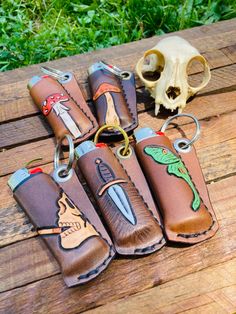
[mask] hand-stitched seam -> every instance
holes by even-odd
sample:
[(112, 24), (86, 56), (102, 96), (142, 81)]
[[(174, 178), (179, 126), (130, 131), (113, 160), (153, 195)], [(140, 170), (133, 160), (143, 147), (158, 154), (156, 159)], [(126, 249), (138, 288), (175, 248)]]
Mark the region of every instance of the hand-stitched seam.
[(213, 227), (215, 223), (215, 221), (214, 221), (211, 213), (209, 211), (209, 215), (210, 214), (212, 219), (212, 223), (210, 227), (206, 230), (201, 232), (189, 234), (177, 234), (177, 237), (191, 238), (195, 238), (200, 236), (203, 235), (207, 234)]
[[(121, 88), (123, 92), (124, 97), (126, 101), (129, 112), (133, 121), (135, 121), (130, 125), (131, 126), (129, 127), (134, 126), (132, 125), (136, 123), (135, 118), (131, 110), (130, 105), (128, 102), (126, 93), (124, 89), (124, 87), (121, 81), (121, 79), (119, 79), (119, 81)], [(123, 129), (125, 129), (129, 128), (127, 127), (125, 128)]]
[[(118, 79), (119, 83), (121, 87), (122, 92), (126, 102), (129, 112), (131, 116), (131, 118), (133, 122), (128, 126), (123, 128), (125, 130), (132, 128), (134, 124), (135, 125), (137, 123), (135, 118), (131, 110), (130, 105), (127, 100), (127, 96), (123, 86), (121, 82), (121, 79)], [(111, 133), (118, 133), (120, 132), (115, 130)], [(108, 134), (109, 134), (109, 132), (105, 132)]]
[[(103, 236), (97, 229), (90, 221), (81, 209), (80, 210), (85, 217), (88, 222), (92, 225), (95, 230), (99, 235), (107, 244), (109, 248), (109, 255), (104, 261), (104, 262), (95, 269), (90, 271), (90, 272), (85, 275), (78, 276), (78, 280), (86, 277), (87, 278), (93, 275), (94, 273), (91, 272), (96, 271), (95, 273), (97, 273), (99, 270), (103, 265), (103, 264), (106, 265), (106, 261), (112, 257), (112, 250), (115, 254), (115, 252), (112, 245), (110, 244), (109, 243), (107, 239), (103, 237)], [(56, 181), (54, 181), (60, 189), (61, 190), (63, 190), (63, 191), (68, 198), (70, 199), (70, 198), (67, 194)], [(80, 278), (82, 277), (81, 276), (86, 276), (84, 277)]]
[(191, 175), (182, 158), (181, 155), (178, 154), (179, 157), (183, 163), (188, 172), (189, 175), (196, 190), (200, 197), (201, 201), (210, 215), (212, 220), (212, 224), (211, 225), (207, 230), (200, 232), (192, 234), (177, 234), (177, 236), (187, 238), (192, 238), (200, 236), (205, 234), (209, 232), (213, 227), (215, 223), (215, 221), (212, 214), (209, 210), (207, 206), (205, 204), (198, 189), (197, 188), (193, 179)]
[(84, 137), (92, 131), (95, 127), (94, 122), (84, 110), (80, 105), (73, 97), (71, 94), (64, 85), (62, 85), (58, 80), (58, 82), (61, 86), (67, 93), (70, 97), (80, 109), (85, 115), (89, 120), (91, 122), (92, 126), (87, 132), (83, 134), (83, 138)]
[(145, 253), (146, 251), (146, 253), (150, 251), (153, 251), (154, 250), (156, 246), (160, 245), (164, 239), (164, 235), (158, 242), (152, 245), (145, 248), (139, 249), (140, 248), (135, 249), (134, 253), (135, 252), (136, 253), (140, 252), (141, 253)]
[(141, 198), (147, 210), (151, 213), (153, 217), (157, 222), (163, 232), (161, 224), (160, 223), (156, 217), (155, 216), (151, 209), (150, 210), (148, 205), (141, 194), (140, 193), (134, 182), (133, 182), (131, 178), (122, 164), (115, 154), (113, 154), (125, 172), (128, 177), (130, 181), (133, 185), (138, 194)]
[[(98, 273), (100, 268), (104, 265), (105, 266), (107, 261), (112, 257), (112, 251), (115, 252), (113, 249), (112, 245), (110, 245), (107, 239), (103, 237), (103, 236), (97, 229), (90, 221), (84, 213), (80, 210), (84, 215), (85, 216), (87, 221), (93, 226), (96, 231), (100, 236), (107, 244), (109, 247), (109, 256), (105, 259), (103, 263), (96, 268), (92, 270), (86, 274), (85, 275), (81, 275), (78, 277), (78, 281), (79, 279), (88, 278), (94, 274)], [(66, 192), (65, 194), (67, 195)]]
[(112, 251), (114, 251), (111, 245), (108, 246), (110, 246), (109, 255), (103, 262), (102, 264), (101, 264), (96, 268), (92, 270), (86, 274), (80, 275), (78, 278), (78, 280), (81, 280), (85, 278), (88, 278), (93, 275), (98, 273), (100, 268), (102, 268), (102, 267), (107, 265), (107, 263), (112, 257)]

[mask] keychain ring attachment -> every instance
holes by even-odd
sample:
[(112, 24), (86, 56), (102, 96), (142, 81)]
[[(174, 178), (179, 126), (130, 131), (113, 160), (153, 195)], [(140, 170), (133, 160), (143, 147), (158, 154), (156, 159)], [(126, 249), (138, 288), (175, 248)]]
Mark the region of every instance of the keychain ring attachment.
[(71, 136), (67, 134), (64, 137), (60, 138), (56, 146), (54, 157), (54, 169), (56, 170), (60, 168), (62, 166), (59, 161), (60, 157), (62, 142), (65, 138), (67, 139), (69, 146), (69, 157), (68, 164), (66, 165), (63, 164), (63, 166), (67, 166), (60, 169), (62, 170), (57, 174), (63, 173), (64, 177), (65, 176), (69, 175), (70, 171), (71, 171), (74, 159), (74, 144)]
[(126, 132), (120, 126), (116, 125), (106, 125), (106, 124), (99, 128), (95, 135), (94, 139), (94, 143), (97, 144), (98, 142), (99, 137), (104, 130), (111, 129), (111, 128), (116, 129), (123, 135), (124, 139), (125, 142), (123, 148), (122, 146), (123, 152), (120, 151), (121, 156), (123, 157), (128, 156), (126, 155), (130, 153), (129, 142), (129, 138)]
[(62, 82), (69, 81), (67, 80), (71, 79), (71, 74), (66, 72), (63, 72), (57, 69), (46, 66), (41, 66), (40, 68), (42, 72), (46, 74), (54, 77), (60, 81)]
[[(175, 141), (175, 148), (177, 148), (182, 151), (185, 151), (192, 146), (194, 142), (195, 142), (199, 139), (201, 131), (200, 130), (200, 125), (198, 120), (194, 115), (186, 113), (181, 113), (170, 117), (167, 119), (161, 128), (161, 132), (165, 132), (167, 128), (171, 121), (179, 117), (186, 117), (191, 118), (194, 122), (196, 126), (196, 131), (194, 135), (191, 140), (187, 139), (179, 139)], [(183, 146), (180, 144), (184, 144)]]

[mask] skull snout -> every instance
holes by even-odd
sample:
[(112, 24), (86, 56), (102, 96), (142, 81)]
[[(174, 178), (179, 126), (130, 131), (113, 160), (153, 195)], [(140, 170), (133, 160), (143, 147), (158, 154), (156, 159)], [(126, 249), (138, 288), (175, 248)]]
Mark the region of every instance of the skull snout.
[(171, 86), (170, 85), (166, 91), (166, 94), (169, 99), (171, 100), (171, 99), (173, 100), (177, 98), (180, 94), (181, 92), (179, 87)]

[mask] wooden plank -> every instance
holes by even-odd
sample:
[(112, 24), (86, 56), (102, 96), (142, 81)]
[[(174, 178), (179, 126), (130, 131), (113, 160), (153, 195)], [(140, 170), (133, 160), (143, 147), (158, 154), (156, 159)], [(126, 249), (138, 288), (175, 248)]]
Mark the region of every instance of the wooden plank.
[[(49, 62), (42, 63), (49, 66), (58, 68), (65, 71), (72, 70), (76, 67), (79, 71), (83, 68), (88, 68), (91, 64), (100, 60), (105, 59), (112, 63), (117, 59), (117, 55), (121, 60), (130, 55), (134, 55), (138, 52), (139, 55), (156, 44), (159, 39), (170, 36), (170, 34), (159, 36), (155, 36), (151, 38), (145, 39), (130, 43), (112, 47), (69, 57), (63, 58)], [(183, 37), (203, 53), (209, 51), (223, 48), (235, 44), (235, 40), (236, 32), (235, 27), (236, 19), (231, 19), (231, 20), (219, 22), (211, 25), (202, 26), (171, 33), (171, 36), (176, 35)], [(32, 76), (40, 72), (38, 65), (33, 65), (26, 67), (1, 73), (0, 74), (0, 86), (28, 79)]]
[[(226, 262), (235, 259), (236, 251), (236, 226), (235, 221), (236, 213), (236, 209), (235, 205), (236, 199), (234, 188), (236, 181), (236, 177), (232, 177), (211, 185), (210, 190), (214, 199), (214, 203), (220, 222), (221, 227), (216, 236), (209, 240), (200, 244), (188, 247), (182, 247), (175, 245), (169, 245), (165, 247), (159, 252), (150, 255), (141, 259), (123, 259), (115, 260), (105, 272), (91, 283), (71, 289), (66, 288), (62, 280), (61, 275), (56, 275), (1, 294), (0, 297), (0, 309), (5, 313), (23, 313), (42, 312), (57, 313), (62, 310), (67, 313), (76, 313), (96, 307), (156, 286), (193, 273), (198, 272), (211, 266), (222, 265)], [(29, 270), (34, 273), (37, 269), (32, 265)], [(10, 263), (15, 263), (13, 258)], [(27, 258), (31, 260), (31, 254)], [(231, 275), (229, 272), (228, 276), (230, 279)], [(64, 301), (69, 299), (69, 303)], [(44, 267), (41, 263), (40, 268)], [(223, 195), (222, 190), (226, 193)]]
[[(207, 181), (213, 181), (231, 174), (235, 173), (236, 155), (235, 153), (236, 149), (236, 126), (234, 122), (236, 118), (236, 112), (234, 111), (233, 113), (201, 121), (202, 127), (202, 136), (196, 144), (197, 151), (204, 175)], [(31, 230), (32, 226), (27, 220), (25, 215), (21, 212), (18, 212), (19, 208), (15, 206), (15, 202), (7, 185), (8, 176), (0, 178), (0, 192), (2, 201), (0, 205), (0, 223), (2, 230), (0, 233), (0, 247), (36, 235)], [(46, 143), (39, 143), (34, 147), (30, 146), (27, 150), (21, 145), (22, 153), (22, 159), (17, 161), (18, 168), (22, 166), (21, 160), (27, 161), (27, 156), (29, 160), (41, 156), (39, 155), (30, 154), (31, 149), (34, 151), (39, 152)], [(170, 137), (178, 138), (184, 133), (190, 137), (194, 132), (195, 125), (191, 124), (181, 126), (182, 131), (175, 129), (170, 129), (167, 133)], [(156, 126), (155, 119), (151, 120), (148, 116), (148, 125), (155, 128)], [(46, 172), (51, 171), (53, 166), (50, 163), (43, 167)], [(51, 143), (51, 153), (50, 157), (45, 153), (47, 158), (53, 158), (53, 143)], [(179, 121), (183, 123), (184, 119)], [(15, 160), (14, 165), (16, 165)]]
[[(218, 116), (204, 119), (200, 121), (201, 129), (201, 135), (199, 139), (195, 144), (196, 149), (208, 147), (212, 145), (230, 140), (235, 138), (236, 131), (234, 126), (236, 119), (236, 112), (234, 111), (227, 114), (223, 114)], [(186, 118), (179, 118), (177, 121), (181, 128), (171, 128), (169, 131), (165, 131), (168, 136), (177, 138), (185, 136), (191, 138), (195, 132), (195, 125), (192, 123), (183, 125), (183, 121), (187, 122)], [(140, 120), (139, 128), (143, 127), (148, 126), (154, 129), (154, 130), (158, 129), (157, 124), (155, 117), (150, 116), (150, 114), (145, 112), (142, 116), (142, 120)]]
[[(4, 151), (0, 153), (0, 156), (2, 163), (0, 170), (0, 176), (8, 174), (13, 172), (30, 160), (40, 157), (44, 159), (34, 164), (37, 165), (41, 165), (53, 161), (53, 157), (55, 146), (55, 138), (47, 139), (19, 146)], [(236, 91), (225, 93), (224, 94), (204, 96), (197, 97), (187, 105), (184, 112), (196, 115), (200, 120), (227, 113), (236, 110)], [(155, 130), (159, 129), (167, 117), (167, 113), (163, 111), (158, 118), (154, 118), (154, 108), (149, 112), (139, 114), (140, 123), (144, 125), (148, 125), (149, 118), (153, 120), (155, 124)], [(142, 104), (144, 111), (144, 109), (151, 99), (147, 97)], [(187, 120), (178, 121), (178, 123), (182, 124), (181, 122), (187, 123)]]
[(88, 314), (93, 314), (114, 313), (118, 314), (124, 313), (163, 313), (208, 313), (233, 313), (236, 309), (236, 257), (231, 260), (220, 264), (177, 279), (157, 287), (155, 287), (146, 291), (127, 298), (123, 298), (119, 300), (101, 307), (96, 308), (85, 313)]
[[(23, 81), (13, 83), (2, 86), (1, 92), (2, 96), (0, 100), (0, 122), (5, 122), (9, 120), (16, 119), (22, 117), (26, 117), (30, 115), (35, 114), (39, 112), (38, 108), (34, 105), (32, 101), (26, 86), (30, 77)], [(235, 62), (233, 54), (234, 49), (232, 45), (232, 47), (228, 47), (228, 53), (224, 53), (223, 51), (219, 50), (212, 51), (205, 54), (204, 55), (209, 62), (211, 69), (222, 67), (227, 65), (231, 65)], [(74, 68), (75, 75), (78, 77), (81, 84), (87, 100), (91, 99), (89, 90), (87, 84), (87, 68), (82, 71), (80, 69)], [(131, 55), (126, 57), (126, 58), (114, 63), (125, 69), (129, 69), (133, 71), (136, 63), (140, 55), (135, 56)], [(192, 75), (192, 81), (194, 82), (198, 81), (203, 75)], [(202, 70), (197, 67), (193, 67), (192, 74), (196, 73)], [(143, 85), (138, 79), (137, 85), (140, 89)], [(212, 91), (212, 89), (208, 87), (208, 89), (204, 89), (202, 92)], [(229, 83), (235, 82), (230, 80), (231, 81), (226, 82), (226, 87), (229, 87)], [(40, 75), (38, 69), (36, 74)], [(230, 75), (230, 72), (225, 75)]]
[[(43, 117), (39, 115), (7, 123), (0, 125), (0, 148), (9, 148), (9, 147), (45, 138), (53, 134), (51, 129)], [(226, 85), (235, 86), (236, 88), (236, 78), (234, 74), (236, 70), (236, 64), (231, 66), (222, 68), (215, 70), (214, 74), (209, 84), (205, 89), (205, 93), (211, 91), (215, 91), (218, 87), (218, 89), (222, 89), (226, 87)]]
[[(159, 283), (158, 279), (161, 274), (160, 282), (170, 275), (174, 278), (174, 266), (176, 259), (180, 259), (180, 263), (178, 269), (180, 273), (184, 271), (185, 265), (190, 272), (191, 268), (191, 259), (195, 269), (202, 268), (214, 261), (214, 264), (230, 256), (235, 256), (236, 252), (236, 224), (235, 216), (236, 208), (235, 204), (236, 200), (235, 190), (236, 176), (234, 176), (209, 185), (209, 192), (221, 227), (219, 232), (209, 241), (204, 242), (203, 244), (190, 247), (181, 248), (181, 257), (179, 257), (180, 251), (176, 248), (179, 245), (169, 245), (159, 252), (141, 259), (135, 260), (131, 259), (115, 261), (113, 264), (115, 264), (114, 269), (111, 265), (111, 272), (105, 272), (101, 280), (104, 284), (109, 285), (109, 281), (115, 269), (114, 277), (119, 283), (119, 277), (125, 278), (125, 274), (128, 270), (127, 267), (132, 271), (128, 278), (131, 280), (133, 271), (137, 276), (138, 267), (143, 267), (142, 272), (138, 275), (140, 281), (142, 278), (144, 285), (146, 277), (141, 274), (157, 263), (156, 271), (152, 270), (154, 278), (149, 278), (148, 286), (154, 284), (154, 279)], [(40, 279), (48, 277), (59, 272), (58, 266), (51, 258), (51, 254), (45, 253), (46, 249), (38, 238), (28, 239), (6, 247), (1, 249), (0, 254), (0, 264), (5, 269), (0, 273), (1, 291), (9, 290)], [(32, 247), (32, 254), (23, 254), (28, 252)], [(21, 263), (18, 262), (18, 254), (21, 259)], [(213, 252), (209, 257), (208, 250)], [(34, 264), (37, 260), (42, 262)], [(5, 265), (10, 265), (6, 270)], [(129, 263), (131, 263), (131, 268), (129, 268)], [(230, 233), (230, 242), (228, 236)], [(164, 267), (167, 262), (167, 268)], [(119, 267), (118, 271), (115, 267)]]

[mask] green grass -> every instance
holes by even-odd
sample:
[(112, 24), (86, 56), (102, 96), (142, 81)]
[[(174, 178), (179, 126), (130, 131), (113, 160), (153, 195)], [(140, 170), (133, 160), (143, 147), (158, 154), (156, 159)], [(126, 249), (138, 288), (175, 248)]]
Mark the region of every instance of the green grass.
[(2, 71), (72, 55), (137, 40), (155, 35), (215, 22), (236, 17), (236, 0), (188, 0), (184, 1), (178, 0), (123, 0), (99, 1), (41, 0), (2, 0), (0, 11), (0, 70)]

